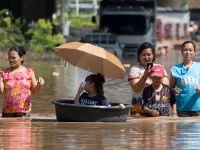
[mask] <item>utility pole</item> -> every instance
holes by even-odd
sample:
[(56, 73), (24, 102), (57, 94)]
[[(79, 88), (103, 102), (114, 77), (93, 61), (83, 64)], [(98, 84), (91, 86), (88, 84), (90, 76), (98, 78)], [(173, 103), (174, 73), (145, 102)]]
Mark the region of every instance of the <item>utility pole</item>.
[(94, 15), (97, 15), (97, 0), (93, 0), (94, 13)]
[(76, 0), (76, 16), (79, 16), (79, 0)]

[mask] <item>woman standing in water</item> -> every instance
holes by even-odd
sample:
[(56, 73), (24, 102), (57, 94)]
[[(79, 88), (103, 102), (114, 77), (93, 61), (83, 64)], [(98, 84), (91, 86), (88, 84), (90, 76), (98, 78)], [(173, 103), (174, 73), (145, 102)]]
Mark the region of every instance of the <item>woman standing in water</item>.
[(31, 97), (31, 92), (36, 93), (40, 90), (41, 86), (44, 84), (44, 80), (41, 77), (36, 81), (34, 70), (35, 69), (23, 66), (24, 61), (24, 57), (26, 53), (26, 50), (21, 46), (14, 46), (9, 50), (8, 55), (8, 59), (10, 66), (10, 67), (1, 71), (0, 72), (1, 76), (0, 77), (0, 89), (1, 93), (3, 93), (4, 97), (4, 101), (3, 108), (2, 117), (20, 117), (24, 116), (28, 117), (30, 116), (31, 106), (30, 95)]
[(173, 89), (176, 96), (177, 114), (179, 117), (200, 116), (200, 67), (200, 63), (196, 62), (192, 60), (195, 55), (196, 49), (196, 48), (195, 44), (191, 41), (185, 41), (182, 45), (181, 53), (183, 58), (183, 62), (174, 66), (171, 68), (170, 85)]
[[(138, 61), (139, 63), (131, 68), (129, 72), (128, 79), (129, 82), (132, 89), (133, 96), (132, 100), (133, 108), (131, 111), (131, 114), (135, 114), (140, 115), (140, 110), (142, 110), (143, 99), (142, 96), (143, 90), (144, 88), (152, 83), (150, 76), (151, 73), (149, 69), (147, 69), (147, 63), (154, 62), (155, 60), (155, 52), (152, 45), (146, 41), (139, 46), (137, 53)], [(163, 79), (163, 83), (168, 85), (169, 83), (169, 82), (166, 71), (165, 72)]]

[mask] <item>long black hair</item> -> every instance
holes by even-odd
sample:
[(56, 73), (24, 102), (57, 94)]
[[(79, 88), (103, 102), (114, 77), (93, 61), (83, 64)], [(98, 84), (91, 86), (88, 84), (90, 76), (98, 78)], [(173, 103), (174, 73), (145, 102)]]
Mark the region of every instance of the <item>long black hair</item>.
[(149, 48), (151, 49), (153, 56), (153, 60), (152, 60), (154, 63), (155, 59), (155, 51), (152, 45), (153, 44), (147, 43), (149, 42), (146, 42), (142, 43), (139, 47), (137, 51), (138, 62), (141, 62), (139, 57), (143, 50)]
[(105, 83), (105, 79), (103, 75), (99, 73), (97, 74), (92, 74), (88, 76), (85, 80), (86, 81), (88, 81), (95, 84), (95, 86), (97, 94), (104, 94), (103, 85)]
[[(16, 51), (20, 57), (24, 56), (26, 53), (26, 49), (22, 46), (14, 46), (10, 48), (9, 52), (12, 51)], [(24, 62), (24, 60), (22, 60), (21, 63), (22, 65)]]

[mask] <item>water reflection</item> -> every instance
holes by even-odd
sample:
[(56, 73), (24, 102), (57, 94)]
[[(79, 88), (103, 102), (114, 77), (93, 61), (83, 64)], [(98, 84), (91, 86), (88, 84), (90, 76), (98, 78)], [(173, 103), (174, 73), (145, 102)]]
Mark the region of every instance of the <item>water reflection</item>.
[(31, 123), (30, 119), (26, 120), (27, 119), (21, 119), (17, 120), (15, 119), (13, 120), (1, 120), (0, 127), (0, 137), (1, 135), (0, 144), (1, 145), (0, 147), (4, 149), (24, 149), (28, 150), (31, 149), (31, 141), (34, 136), (31, 136)]
[(172, 142), (172, 146), (174, 147), (178, 147), (180, 149), (200, 149), (199, 141), (200, 139), (200, 123), (198, 122), (199, 123), (194, 122), (188, 123), (182, 123), (184, 122), (176, 124), (176, 129), (177, 131), (176, 136)]

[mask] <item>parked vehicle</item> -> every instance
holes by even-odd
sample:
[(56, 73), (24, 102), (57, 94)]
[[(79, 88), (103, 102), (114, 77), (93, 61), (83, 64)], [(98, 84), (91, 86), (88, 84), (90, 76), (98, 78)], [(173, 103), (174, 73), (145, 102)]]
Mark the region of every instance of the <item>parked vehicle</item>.
[(103, 48), (107, 51), (113, 54), (121, 60), (123, 56), (123, 52), (116, 37), (114, 37), (116, 36), (110, 33), (99, 33), (89, 32), (91, 33), (86, 33), (82, 38), (81, 42), (88, 43), (95, 45), (96, 45)]
[[(160, 8), (156, 7), (156, 3), (155, 0), (102, 0), (100, 4), (99, 13), (99, 28), (94, 32), (107, 32), (111, 33), (115, 35), (119, 41), (119, 43), (122, 48), (125, 55), (132, 55), (136, 52), (139, 45), (144, 42), (149, 42), (153, 44), (156, 50), (157, 54), (164, 52), (168, 52), (170, 48), (177, 44), (181, 44), (183, 40), (189, 39), (189, 31), (187, 30), (189, 27), (189, 10), (184, 8), (180, 9), (170, 8)], [(95, 20), (93, 16), (93, 22)]]

